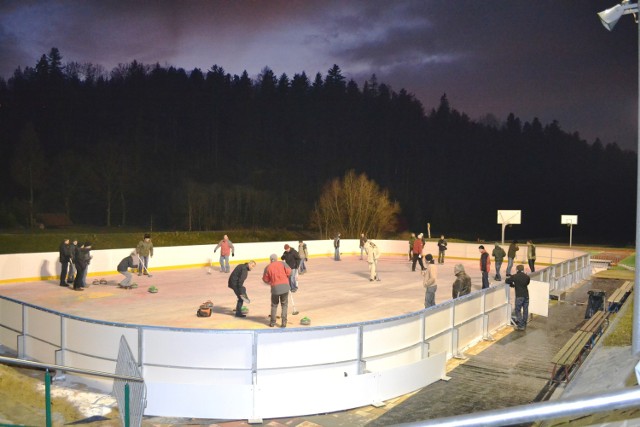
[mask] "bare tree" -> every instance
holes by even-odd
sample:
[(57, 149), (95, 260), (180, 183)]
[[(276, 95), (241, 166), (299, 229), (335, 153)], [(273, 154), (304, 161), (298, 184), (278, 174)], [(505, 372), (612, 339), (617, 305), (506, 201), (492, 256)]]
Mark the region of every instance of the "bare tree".
[(394, 230), (396, 225), (396, 217), (400, 212), (399, 203), (390, 201), (388, 191), (380, 189), (378, 185), (364, 174), (356, 175), (355, 171), (349, 170), (342, 179), (336, 178), (326, 184), (312, 214), (311, 223), (320, 230), (321, 235), (328, 238), (330, 233), (339, 231), (346, 237), (356, 238), (362, 233), (372, 237), (379, 237), (382, 233)]
[(45, 174), (45, 160), (43, 151), (40, 140), (33, 123), (28, 123), (20, 135), (11, 169), (13, 177), (19, 185), (27, 188), (29, 194), (28, 199), (28, 219), (29, 227), (35, 226), (35, 192), (41, 188), (43, 184), (43, 178)]

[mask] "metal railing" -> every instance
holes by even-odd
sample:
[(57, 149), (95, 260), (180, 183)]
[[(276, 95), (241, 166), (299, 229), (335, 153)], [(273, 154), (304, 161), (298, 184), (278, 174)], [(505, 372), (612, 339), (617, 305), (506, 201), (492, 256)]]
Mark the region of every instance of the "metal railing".
[(566, 399), (536, 403), (489, 411), (408, 423), (398, 424), (399, 427), (427, 427), (431, 426), (446, 427), (494, 427), (554, 419), (563, 417), (587, 415), (599, 412), (622, 409), (640, 406), (640, 387), (634, 387), (630, 389), (589, 396), (582, 396)]
[[(144, 378), (121, 375), (92, 370), (82, 369), (71, 367), (52, 364), (48, 364), (4, 356), (0, 356), (0, 363), (4, 364), (17, 366), (32, 369), (45, 369), (45, 407), (46, 427), (52, 427), (51, 400), (51, 376), (50, 371), (63, 371), (86, 375), (102, 377), (120, 380), (128, 382), (144, 382)], [(123, 414), (125, 427), (130, 427), (129, 414), (129, 388), (128, 383), (125, 386), (125, 404), (122, 412)]]

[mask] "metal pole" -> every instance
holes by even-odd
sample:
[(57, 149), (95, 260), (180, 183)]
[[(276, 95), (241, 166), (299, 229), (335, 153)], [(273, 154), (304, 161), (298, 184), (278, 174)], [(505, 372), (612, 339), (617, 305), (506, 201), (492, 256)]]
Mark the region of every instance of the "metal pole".
[(572, 224), (570, 224), (570, 249), (572, 246)]
[[(633, 325), (632, 330), (632, 355), (640, 355), (640, 265), (639, 247), (640, 241), (640, 53), (638, 56), (638, 80), (639, 84), (638, 91), (638, 129), (637, 152), (637, 183), (636, 206), (636, 229), (635, 240), (636, 258), (635, 262), (634, 297)], [(638, 25), (638, 46), (640, 49), (640, 25)]]
[(46, 425), (48, 427), (52, 427), (51, 401), (51, 377), (48, 368), (45, 373), (45, 403)]

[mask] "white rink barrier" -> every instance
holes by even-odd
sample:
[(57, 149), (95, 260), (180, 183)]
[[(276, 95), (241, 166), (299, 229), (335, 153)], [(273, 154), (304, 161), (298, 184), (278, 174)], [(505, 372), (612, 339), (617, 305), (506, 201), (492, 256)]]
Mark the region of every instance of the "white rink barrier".
[[(322, 327), (251, 330), (182, 329), (107, 322), (73, 316), (0, 296), (0, 344), (23, 358), (47, 363), (105, 372), (115, 372), (120, 339), (124, 336), (142, 373), (147, 391), (145, 415), (154, 416), (260, 420), (264, 418), (287, 417), (337, 411), (374, 404), (414, 391), (446, 377), (446, 361), (483, 339), (488, 339), (493, 331), (509, 324), (511, 308), (509, 287), (502, 284), (413, 313), (373, 321)], [(203, 265), (209, 262), (213, 245), (194, 247), (157, 248), (153, 261), (157, 268), (169, 267), (168, 258), (174, 266)], [(236, 259), (264, 259), (271, 253), (280, 253), (285, 242), (236, 244)], [(111, 272), (107, 266), (127, 255), (130, 249), (95, 251), (91, 267)], [(333, 256), (333, 241), (309, 241), (308, 245), (311, 256)], [(477, 256), (477, 244), (451, 244), (447, 257)], [(409, 251), (407, 242), (377, 241), (383, 253), (403, 255)], [(113, 384), (111, 380), (74, 376), (77, 380), (110, 393)], [(342, 240), (342, 254), (359, 253), (358, 240)], [(22, 280), (30, 278), (33, 266), (24, 262)], [(57, 254), (38, 254), (43, 257), (53, 264)]]
[[(28, 281), (50, 280), (59, 277), (61, 267), (57, 251), (42, 253), (12, 254), (0, 255), (0, 284)], [(178, 246), (170, 247), (154, 247), (154, 254), (149, 263), (150, 270), (157, 270), (200, 267), (211, 264), (218, 266), (220, 251), (213, 253), (216, 242), (209, 245)], [(289, 244), (296, 250), (298, 246), (298, 241), (234, 243), (236, 257), (230, 257), (230, 264), (236, 264), (250, 260), (267, 261), (271, 253), (282, 254), (284, 244)], [(90, 251), (93, 257), (89, 266), (88, 276), (115, 274), (118, 263), (132, 252), (132, 248)], [(574, 259), (586, 255), (581, 251), (537, 246), (537, 266), (551, 265)], [(446, 253), (447, 259), (479, 259), (478, 243), (449, 243)], [(375, 240), (384, 256), (408, 256), (409, 245), (407, 241), (383, 240)], [(310, 257), (334, 257), (333, 240), (315, 240), (306, 242)], [(360, 255), (359, 240), (355, 239), (341, 239), (340, 252), (344, 255)], [(515, 262), (526, 264), (526, 245), (521, 244)], [(428, 241), (426, 245), (428, 251), (437, 257), (437, 241)], [(484, 243), (485, 247), (490, 254), (494, 244)], [(508, 244), (502, 247), (507, 250)]]

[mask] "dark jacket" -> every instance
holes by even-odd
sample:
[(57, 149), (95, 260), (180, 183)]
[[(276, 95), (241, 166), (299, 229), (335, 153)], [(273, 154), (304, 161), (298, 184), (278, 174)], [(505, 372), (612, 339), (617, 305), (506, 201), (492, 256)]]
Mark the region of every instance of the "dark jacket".
[(249, 268), (248, 263), (243, 263), (236, 266), (229, 277), (228, 282), (228, 287), (232, 289), (236, 289), (241, 287), (248, 276)]
[(530, 277), (522, 271), (517, 271), (515, 275), (513, 275), (506, 279), (506, 283), (515, 288), (515, 294), (516, 298), (522, 297), (527, 298), (529, 297), (528, 288), (529, 283), (530, 285)]
[(77, 255), (75, 259), (75, 263), (78, 269), (86, 269), (90, 263), (91, 257), (89, 248), (80, 248)]
[(294, 249), (290, 247), (289, 251), (285, 251), (280, 259), (285, 261), (288, 266), (292, 269), (297, 269), (299, 266), (301, 259), (298, 252)]
[(440, 239), (437, 244), (439, 252), (443, 252), (447, 250), (447, 243), (445, 239)]
[(503, 248), (497, 245), (493, 248), (492, 254), (494, 257), (496, 262), (502, 262), (506, 254)]
[(465, 295), (469, 294), (471, 291), (471, 278), (463, 271), (456, 273), (456, 279), (454, 282), (452, 289), (452, 297), (455, 298)]
[(508, 249), (508, 258), (515, 258), (516, 254), (516, 253), (519, 249), (519, 245), (518, 247), (517, 243), (511, 243)]
[(59, 251), (59, 255), (61, 264), (62, 263), (68, 263), (71, 259), (71, 248), (70, 244), (66, 244), (64, 241), (60, 244)]
[(117, 272), (122, 272), (126, 271), (130, 268), (136, 268), (138, 265), (134, 260), (132, 256), (130, 254), (130, 256), (123, 258), (120, 262), (117, 267)]
[(480, 270), (483, 272), (490, 272), (490, 261), (488, 252), (485, 251), (481, 253), (480, 262)]

